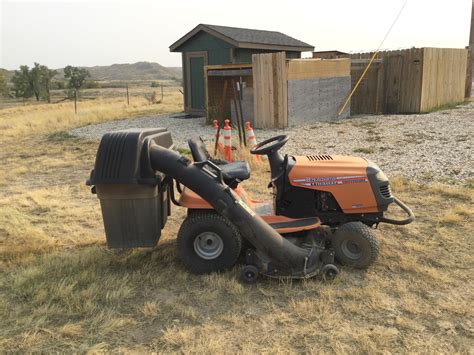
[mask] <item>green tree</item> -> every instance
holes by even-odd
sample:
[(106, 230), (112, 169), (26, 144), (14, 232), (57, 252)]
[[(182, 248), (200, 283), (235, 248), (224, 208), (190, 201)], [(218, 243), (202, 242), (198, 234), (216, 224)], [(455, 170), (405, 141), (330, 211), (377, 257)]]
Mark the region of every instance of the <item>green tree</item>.
[(49, 104), (51, 101), (50, 97), (51, 81), (53, 78), (57, 73), (58, 72), (54, 70), (50, 70), (47, 66), (41, 65), (39, 69), (40, 71), (40, 79), (42, 90), (42, 97), (48, 101)]
[(50, 101), (50, 87), (52, 76), (53, 78), (57, 71), (51, 70), (46, 66), (34, 62), (34, 67), (30, 69), (28, 66), (24, 65), (20, 66), (20, 69), (16, 71), (12, 79), (14, 85), (13, 89), (16, 97), (30, 98), (34, 96), (38, 102), (41, 97)]
[(86, 69), (72, 66), (68, 66), (64, 68), (64, 76), (68, 81), (68, 97), (74, 96), (74, 93), (79, 91), (79, 90), (83, 85), (87, 77), (90, 77), (90, 73)]
[(60, 90), (64, 90), (66, 87), (66, 83), (63, 81), (56, 80), (52, 81), (50, 87), (52, 88), (50, 89)]
[(16, 97), (28, 98), (32, 97), (34, 93), (33, 88), (29, 67), (26, 65), (22, 65), (19, 70), (16, 70), (12, 78), (13, 86), (13, 90)]
[(33, 67), (29, 72), (30, 82), (33, 93), (37, 101), (39, 102), (42, 89), (42, 69), (40, 65), (40, 64), (35, 62)]
[(7, 84), (7, 82), (3, 73), (3, 72), (0, 71), (0, 96), (9, 96), (9, 90)]

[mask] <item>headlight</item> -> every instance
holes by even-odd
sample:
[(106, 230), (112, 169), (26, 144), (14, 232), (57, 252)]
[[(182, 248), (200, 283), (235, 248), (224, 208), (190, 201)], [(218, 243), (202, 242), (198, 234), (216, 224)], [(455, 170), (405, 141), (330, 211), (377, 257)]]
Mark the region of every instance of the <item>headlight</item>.
[(381, 182), (385, 181), (389, 181), (388, 180), (387, 176), (383, 173), (384, 172), (380, 170), (380, 171), (377, 172), (375, 176), (377, 180)]

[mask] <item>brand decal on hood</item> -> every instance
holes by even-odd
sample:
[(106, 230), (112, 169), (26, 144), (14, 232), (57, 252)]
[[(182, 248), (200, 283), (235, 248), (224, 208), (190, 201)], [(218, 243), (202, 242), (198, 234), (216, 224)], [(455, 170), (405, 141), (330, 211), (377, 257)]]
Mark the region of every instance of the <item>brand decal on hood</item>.
[(322, 186), (335, 185), (357, 183), (364, 183), (368, 182), (367, 176), (343, 176), (341, 177), (307, 177), (300, 179), (294, 179), (293, 182), (301, 186)]

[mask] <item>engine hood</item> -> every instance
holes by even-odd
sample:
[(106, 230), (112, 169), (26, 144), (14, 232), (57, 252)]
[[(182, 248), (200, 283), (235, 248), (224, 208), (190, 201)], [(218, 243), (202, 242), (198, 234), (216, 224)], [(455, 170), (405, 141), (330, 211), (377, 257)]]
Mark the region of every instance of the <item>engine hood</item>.
[(291, 185), (302, 188), (330, 192), (335, 198), (342, 209), (346, 213), (366, 213), (379, 211), (378, 204), (368, 176), (368, 172), (369, 162), (363, 158), (357, 157), (337, 155), (309, 155), (307, 156), (295, 156), (290, 158), (295, 162), (288, 175), (288, 180)]
[(347, 183), (368, 183), (367, 173), (368, 161), (362, 158), (358, 157), (335, 155), (309, 155), (307, 156), (295, 156), (295, 165), (290, 174), (291, 175), (290, 184), (297, 186), (318, 186), (335, 185)]

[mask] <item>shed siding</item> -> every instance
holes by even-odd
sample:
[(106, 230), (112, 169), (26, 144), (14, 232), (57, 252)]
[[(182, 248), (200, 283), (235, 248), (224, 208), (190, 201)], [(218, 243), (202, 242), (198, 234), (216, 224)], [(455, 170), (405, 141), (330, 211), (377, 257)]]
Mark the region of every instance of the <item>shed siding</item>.
[(286, 59), (297, 59), (301, 58), (301, 52), (293, 51), (287, 51), (286, 54)]
[(231, 63), (230, 52), (227, 48), (226, 50), (208, 50), (208, 57), (209, 65), (214, 65), (227, 64)]
[[(238, 48), (236, 49), (235, 50), (235, 60), (234, 58), (235, 63), (239, 64), (248, 63), (252, 63), (252, 55), (254, 54), (271, 53), (279, 52), (274, 50), (252, 49), (242, 48)], [(291, 51), (287, 51), (286, 54), (286, 58), (289, 59), (293, 59), (300, 58), (301, 54), (300, 52)]]
[(252, 63), (252, 56), (253, 54), (262, 53), (270, 53), (273, 51), (265, 50), (258, 50), (242, 48), (237, 48), (235, 51), (235, 63), (239, 64), (246, 63)]
[(186, 111), (189, 104), (188, 103), (190, 97), (189, 90), (187, 86), (187, 71), (186, 66), (185, 53), (182, 53), (182, 76), (183, 96), (183, 101), (185, 109)]
[(176, 51), (183, 52), (194, 51), (211, 50), (215, 50), (233, 47), (230, 44), (223, 41), (204, 32), (200, 32), (186, 42), (181, 45)]
[(225, 64), (230, 63), (230, 51), (231, 45), (223, 41), (204, 32), (199, 32), (195, 36), (185, 43), (180, 47), (179, 46), (179, 51), (185, 52), (202, 51), (208, 51), (208, 65)]
[[(183, 61), (183, 76), (185, 108), (186, 112), (198, 113), (192, 107), (192, 96), (191, 89), (187, 80), (188, 76), (186, 59), (186, 53), (195, 52), (207, 52), (207, 64), (210, 65), (227, 64), (231, 62), (230, 51), (231, 45), (223, 41), (204, 32), (199, 32), (192, 38), (179, 47), (179, 51), (182, 51)], [(204, 91), (204, 87), (201, 89)]]

